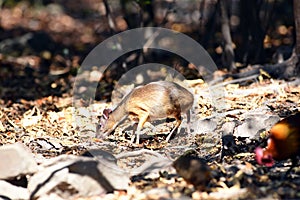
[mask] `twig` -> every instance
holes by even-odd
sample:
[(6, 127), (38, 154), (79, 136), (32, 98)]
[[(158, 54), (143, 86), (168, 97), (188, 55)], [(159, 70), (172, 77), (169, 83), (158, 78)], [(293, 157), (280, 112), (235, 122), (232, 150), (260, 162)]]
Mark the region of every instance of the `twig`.
[(154, 156), (145, 162), (145, 163), (138, 167), (131, 169), (127, 171), (131, 176), (133, 175), (144, 174), (142, 173), (152, 172), (155, 170), (160, 170), (165, 167), (169, 166), (172, 164), (172, 160), (169, 159), (154, 151), (145, 149), (144, 149), (136, 151), (122, 153), (115, 156), (118, 159), (129, 157), (139, 156), (143, 154), (149, 154), (153, 156)]
[(140, 156), (140, 155), (145, 153), (148, 154), (158, 157), (163, 158), (165, 157), (160, 154), (154, 151), (146, 149), (142, 149), (140, 150), (131, 152), (127, 152), (121, 153), (117, 155), (116, 156), (117, 159), (121, 159), (127, 157), (129, 157)]
[(158, 30), (154, 32), (144, 45), (143, 48), (143, 52), (146, 53), (147, 53), (147, 52), (149, 48), (149, 47), (157, 37), (158, 36), (160, 31)]
[(162, 168), (171, 166), (172, 162), (172, 161), (166, 158), (151, 158), (151, 159), (139, 167), (129, 170), (129, 174), (132, 176), (133, 175), (144, 174), (142, 173), (152, 172), (156, 170), (161, 170)]
[(16, 129), (14, 130), (19, 130), (19, 127), (5, 115), (5, 117), (10, 124)]
[(112, 34), (116, 32), (117, 31), (116, 28), (116, 24), (112, 16), (110, 8), (108, 3), (107, 0), (103, 0), (104, 6), (105, 6), (106, 14), (106, 18), (107, 16), (109, 26), (112, 32)]
[[(229, 81), (223, 82), (215, 85), (209, 86), (209, 88), (205, 90), (207, 90), (212, 88), (216, 88), (222, 86), (226, 86), (226, 85), (240, 82), (248, 80), (255, 79), (260, 75), (256, 74), (248, 77), (245, 77), (237, 79), (236, 79)], [(217, 81), (219, 80), (214, 81), (213, 83)]]

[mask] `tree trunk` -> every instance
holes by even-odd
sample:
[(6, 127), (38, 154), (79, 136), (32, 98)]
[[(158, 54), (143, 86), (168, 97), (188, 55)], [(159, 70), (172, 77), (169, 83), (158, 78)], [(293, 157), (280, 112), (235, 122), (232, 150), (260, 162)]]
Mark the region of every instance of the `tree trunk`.
[(300, 75), (300, 66), (299, 62), (300, 50), (300, 1), (298, 0), (294, 0), (293, 2), (294, 10), (293, 8), (294, 12), (295, 30), (296, 37), (295, 48), (295, 55), (298, 59), (298, 62), (296, 63), (295, 70), (296, 75), (299, 79)]
[(223, 46), (224, 51), (222, 57), (223, 57), (222, 61), (224, 66), (228, 69), (229, 72), (232, 72), (236, 70), (235, 61), (235, 57), (232, 44), (232, 40), (231, 35), (229, 22), (227, 9), (228, 5), (228, 0), (220, 0), (221, 21), (221, 27), (222, 33), (225, 43)]
[[(300, 84), (300, 66), (299, 62), (300, 54), (300, 0), (295, 0), (293, 1), (293, 5), (295, 28), (295, 41), (295, 47), (293, 52), (290, 58), (285, 61), (284, 62), (273, 65), (258, 66), (254, 69), (251, 70), (247, 72), (232, 75), (228, 75), (224, 76), (225, 78), (230, 77), (237, 78), (241, 78), (248, 77), (254, 75), (259, 75), (261, 69), (269, 74), (272, 78), (281, 79), (292, 80), (290, 79), (298, 78), (298, 80), (294, 83), (296, 84)], [(251, 7), (251, 3), (247, 0), (246, 0), (241, 1), (241, 2), (243, 6), (242, 13), (243, 15), (243, 9), (245, 12), (246, 6)], [(254, 26), (254, 22), (258, 20), (253, 20), (251, 26), (251, 19), (249, 22), (249, 26), (252, 30)], [(257, 52), (260, 52), (259, 47), (260, 45), (255, 45), (256, 48), (257, 46)], [(261, 40), (261, 46), (263, 44)], [(244, 15), (243, 17), (248, 17)], [(247, 31), (245, 35), (247, 36)], [(254, 8), (253, 6), (252, 4), (252, 8)], [(262, 39), (262, 37), (259, 38)]]
[(299, 58), (300, 52), (300, 1), (298, 0), (294, 0), (294, 12), (295, 28), (296, 37), (295, 50), (296, 54)]
[(243, 62), (247, 64), (251, 64), (264, 63), (265, 55), (263, 46), (263, 42), (265, 35), (265, 31), (262, 27), (261, 22), (259, 15), (259, 11), (262, 9), (258, 0), (241, 0), (240, 3), (241, 19), (241, 23), (243, 34), (243, 47), (244, 57)]

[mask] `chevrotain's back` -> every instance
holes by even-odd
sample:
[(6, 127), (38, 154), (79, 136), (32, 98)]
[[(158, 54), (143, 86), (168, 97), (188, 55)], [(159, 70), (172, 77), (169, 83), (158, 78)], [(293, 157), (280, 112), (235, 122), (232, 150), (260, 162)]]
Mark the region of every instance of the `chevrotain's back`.
[(192, 107), (193, 103), (193, 96), (188, 90), (181, 86), (173, 82), (161, 81), (150, 83), (144, 86), (138, 87), (133, 90), (126, 99), (126, 109), (129, 114), (137, 114), (144, 111), (148, 113), (151, 120), (163, 118), (168, 117), (175, 117), (175, 115), (180, 115), (181, 112), (185, 113)]

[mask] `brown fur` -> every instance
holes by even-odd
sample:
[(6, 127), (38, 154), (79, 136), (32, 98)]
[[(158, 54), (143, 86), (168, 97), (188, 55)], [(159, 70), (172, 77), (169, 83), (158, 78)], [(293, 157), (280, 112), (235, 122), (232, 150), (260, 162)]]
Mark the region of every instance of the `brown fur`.
[[(174, 130), (180, 126), (181, 122), (181, 113), (187, 113), (188, 119), (189, 122), (189, 111), (193, 104), (194, 99), (192, 94), (188, 90), (177, 84), (172, 82), (163, 81), (159, 81), (150, 83), (144, 86), (140, 86), (133, 89), (118, 105), (109, 115), (107, 120), (102, 129), (105, 134), (111, 133), (122, 120), (127, 117), (133, 121), (139, 122), (138, 123), (136, 131), (137, 138), (136, 143), (139, 143), (139, 133), (143, 126), (145, 122), (159, 119), (170, 118), (176, 118), (176, 123), (175, 127), (171, 132), (167, 138), (169, 140)], [(133, 136), (132, 141), (133, 143), (134, 138)]]

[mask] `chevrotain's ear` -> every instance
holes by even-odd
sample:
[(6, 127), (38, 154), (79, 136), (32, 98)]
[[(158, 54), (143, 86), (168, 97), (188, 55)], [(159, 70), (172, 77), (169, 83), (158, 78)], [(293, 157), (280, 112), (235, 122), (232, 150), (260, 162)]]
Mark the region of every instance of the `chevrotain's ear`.
[(107, 120), (109, 116), (109, 114), (113, 111), (110, 109), (104, 109), (103, 111), (103, 115), (104, 119), (106, 119)]

